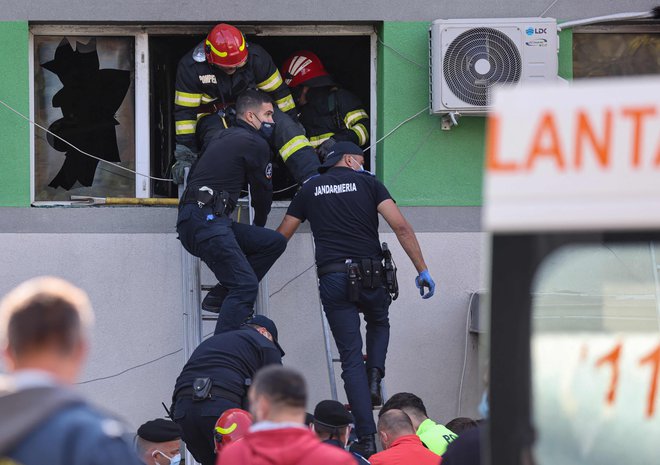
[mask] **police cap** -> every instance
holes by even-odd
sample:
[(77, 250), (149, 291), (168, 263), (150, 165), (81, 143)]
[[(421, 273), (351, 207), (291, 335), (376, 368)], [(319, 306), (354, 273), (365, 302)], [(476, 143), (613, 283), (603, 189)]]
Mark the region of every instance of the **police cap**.
[(319, 173), (323, 173), (336, 164), (340, 160), (343, 155), (355, 155), (364, 156), (364, 153), (360, 147), (351, 142), (345, 141), (341, 141), (333, 145), (328, 153), (324, 162), (318, 168)]
[(180, 439), (181, 434), (177, 424), (170, 420), (160, 418), (146, 422), (137, 429), (137, 435), (143, 439), (152, 442), (158, 443), (167, 442)]
[(281, 347), (278, 342), (278, 333), (277, 328), (274, 322), (270, 319), (263, 315), (256, 315), (246, 322), (246, 324), (260, 326), (264, 328), (272, 335), (274, 343), (279, 350), (282, 356), (286, 355)]
[(337, 401), (333, 400), (324, 400), (318, 403), (314, 411), (314, 421), (325, 426), (332, 427), (342, 427), (354, 422), (352, 414), (346, 409), (344, 405)]

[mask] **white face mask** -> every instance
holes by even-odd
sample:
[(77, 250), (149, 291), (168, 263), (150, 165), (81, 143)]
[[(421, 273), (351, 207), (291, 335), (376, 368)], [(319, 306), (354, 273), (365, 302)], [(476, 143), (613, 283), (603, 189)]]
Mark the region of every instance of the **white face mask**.
[(364, 171), (364, 169), (363, 165), (358, 163), (356, 159), (353, 157), (350, 158), (355, 162), (355, 163), (359, 165), (359, 169), (353, 171), (357, 171), (359, 172)]
[(181, 461), (181, 455), (177, 454), (172, 457), (170, 457), (159, 450), (155, 450), (152, 454), (155, 460), (155, 456), (156, 452), (160, 453), (163, 456), (169, 460), (169, 464), (172, 465), (179, 465)]

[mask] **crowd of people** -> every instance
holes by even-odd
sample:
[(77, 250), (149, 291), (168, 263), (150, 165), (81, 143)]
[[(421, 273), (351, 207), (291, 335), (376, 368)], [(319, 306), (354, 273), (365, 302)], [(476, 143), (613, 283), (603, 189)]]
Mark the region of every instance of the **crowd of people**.
[[(117, 464), (177, 465), (181, 463), (182, 441), (203, 464), (366, 464), (478, 464), (480, 429), (475, 421), (468, 418), (456, 418), (444, 426), (429, 419), (423, 401), (413, 393), (398, 393), (385, 402), (379, 412), (377, 428), (382, 450), (368, 457), (347, 450), (353, 436), (354, 417), (345, 405), (333, 400), (319, 401), (311, 415), (306, 413), (308, 394), (304, 375), (297, 370), (272, 363), (258, 368), (247, 390), (247, 405), (226, 410), (219, 418), (210, 413), (203, 429), (193, 432), (165, 417), (147, 421), (132, 436), (121, 421), (91, 405), (72, 389), (86, 358), (93, 314), (90, 302), (84, 291), (59, 278), (43, 277), (27, 281), (10, 292), (0, 303), (0, 335), (7, 373), (0, 377), (0, 463), (16, 465), (39, 465), (45, 463), (60, 465)], [(248, 347), (259, 337), (272, 344), (273, 358), (282, 355), (276, 337), (277, 331), (265, 317), (256, 317), (249, 327), (226, 333), (245, 340)], [(213, 402), (213, 390), (203, 400)]]
[[(417, 272), (414, 282), (422, 299), (432, 298), (436, 288), (414, 231), (381, 181), (364, 169), (369, 117), (357, 98), (337, 84), (312, 51), (297, 51), (283, 65), (281, 74), (264, 48), (248, 43), (237, 28), (221, 23), (213, 28), (205, 40), (182, 58), (177, 71), (175, 98), (176, 146), (172, 171), (175, 181), (187, 183), (179, 204), (176, 228), (183, 248), (206, 263), (219, 282), (204, 298), (201, 308), (219, 314), (214, 335), (199, 345), (184, 366), (173, 389), (169, 418), (145, 422), (130, 445), (122, 423), (94, 409), (71, 390), (84, 360), (92, 312), (85, 292), (57, 278), (41, 278), (21, 285), (4, 299), (0, 313), (0, 330), (10, 373), (0, 381), (0, 457), (21, 465), (105, 463), (175, 465), (181, 462), (180, 440), (201, 465), (232, 464), (404, 464), (473, 463), (452, 458), (452, 448), (476, 426), (471, 419), (454, 419), (455, 430), (431, 420), (421, 399), (412, 393), (399, 393), (386, 400), (381, 389), (390, 334), (389, 306), (398, 295), (396, 268), (378, 233), (379, 215), (386, 220)], [(303, 373), (281, 365), (284, 352), (274, 320), (253, 313), (259, 282), (286, 249), (287, 243), (304, 221), (309, 221), (315, 245), (315, 258), (322, 306), (340, 355), (345, 391), (350, 410), (338, 402), (327, 400), (318, 404), (306, 424), (307, 389)], [(300, 187), (276, 230), (265, 228), (271, 208), (273, 161), (282, 162)], [(252, 225), (234, 221), (232, 213), (243, 190), (249, 189), (255, 216)], [(366, 322), (366, 356), (360, 328), (360, 314)]]

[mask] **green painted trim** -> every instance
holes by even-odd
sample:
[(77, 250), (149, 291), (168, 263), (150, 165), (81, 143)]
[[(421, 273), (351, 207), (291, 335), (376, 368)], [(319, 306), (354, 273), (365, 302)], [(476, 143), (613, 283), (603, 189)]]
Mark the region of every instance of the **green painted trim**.
[(573, 36), (572, 29), (560, 31), (559, 38), (560, 44), (558, 60), (559, 62), (559, 75), (565, 79), (569, 80), (573, 80)]
[[(4, 106), (0, 106), (0, 125), (1, 131), (0, 158), (2, 165), (0, 172), (0, 206), (30, 206), (30, 136), (29, 126), (27, 122)], [(18, 22), (0, 22), (0, 80), (2, 87), (0, 94), (0, 99), (25, 115), (29, 115), (29, 34), (28, 23), (24, 21)]]
[[(377, 173), (400, 205), (421, 206), (480, 206), (482, 202), (482, 193), (485, 140), (485, 117), (464, 116), (456, 127), (449, 131), (441, 131), (440, 126), (440, 117), (424, 113), (405, 125), (378, 145)], [(385, 22), (378, 29), (379, 37), (386, 46), (379, 41), (378, 52), (378, 139), (382, 137), (399, 123), (428, 105), (429, 93), (428, 47), (428, 31), (430, 24), (426, 22)], [(560, 33), (559, 73), (563, 78), (572, 79), (572, 32), (568, 30)]]
[[(423, 206), (481, 206), (482, 175), (484, 151), (484, 117), (464, 117), (458, 126), (450, 131), (442, 131), (440, 127), (440, 117), (425, 112), (396, 131), (379, 145), (377, 172), (400, 205)], [(379, 103), (378, 120), (378, 138), (382, 137), (402, 121), (429, 105), (428, 34), (429, 22), (385, 22), (379, 30), (380, 37), (387, 47), (379, 43), (378, 56), (378, 99)]]

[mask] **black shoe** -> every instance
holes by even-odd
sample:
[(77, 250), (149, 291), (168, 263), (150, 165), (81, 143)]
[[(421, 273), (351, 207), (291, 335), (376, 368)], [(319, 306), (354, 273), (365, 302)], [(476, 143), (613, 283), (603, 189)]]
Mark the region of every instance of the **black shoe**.
[(371, 434), (360, 438), (350, 446), (349, 450), (360, 455), (366, 459), (369, 459), (369, 457), (377, 452), (376, 447), (375, 435)]
[(201, 305), (202, 309), (214, 313), (219, 313), (221, 307), (224, 300), (228, 294), (229, 290), (223, 286), (219, 283), (213, 288), (212, 288), (204, 298)]
[(379, 368), (372, 368), (368, 370), (368, 381), (371, 398), (372, 405), (377, 406), (381, 405), (383, 401), (382, 397), (381, 382), (382, 376), (381, 372)]

